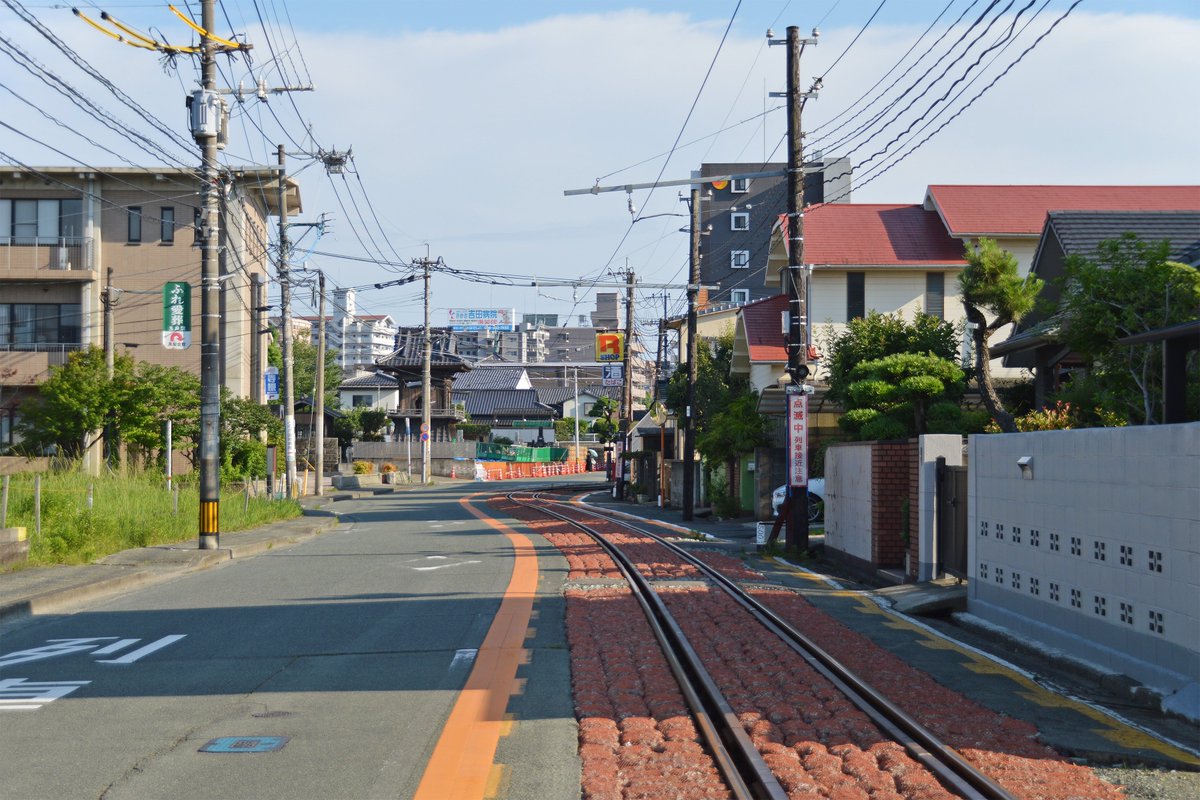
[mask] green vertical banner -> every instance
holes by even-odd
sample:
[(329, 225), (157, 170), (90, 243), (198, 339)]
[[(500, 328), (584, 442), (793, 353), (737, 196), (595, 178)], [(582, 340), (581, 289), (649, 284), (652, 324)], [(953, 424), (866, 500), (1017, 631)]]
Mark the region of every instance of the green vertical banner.
[(168, 282), (164, 284), (163, 297), (163, 321), (162, 344), (164, 348), (182, 350), (187, 349), (191, 343), (191, 288), (188, 282)]

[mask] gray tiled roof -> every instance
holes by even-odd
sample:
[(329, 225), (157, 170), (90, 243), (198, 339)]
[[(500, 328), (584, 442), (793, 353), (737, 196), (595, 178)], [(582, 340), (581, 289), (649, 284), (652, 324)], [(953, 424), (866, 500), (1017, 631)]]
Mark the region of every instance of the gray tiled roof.
[(513, 368), (498, 368), (474, 370), (456, 375), (453, 384), (453, 391), (500, 390), (514, 390), (524, 375), (524, 370), (518, 366)]
[(467, 414), (476, 420), (500, 417), (507, 418), (521, 417), (530, 418), (553, 418), (553, 410), (538, 402), (537, 392), (531, 388), (520, 390), (476, 390), (469, 393), (455, 393), (454, 402), (464, 402)]
[(364, 388), (398, 388), (399, 382), (396, 377), (383, 373), (374, 373), (345, 380), (340, 384), (340, 388), (344, 390)]
[(1135, 234), (1146, 243), (1167, 240), (1171, 242), (1170, 258), (1177, 260), (1184, 256), (1185, 251), (1194, 252), (1200, 239), (1200, 212), (1194, 211), (1050, 211), (1048, 225), (1052, 227), (1067, 254), (1089, 256), (1094, 255), (1100, 243), (1105, 240), (1118, 238), (1127, 232)]
[[(539, 402), (552, 406), (560, 405), (574, 398), (575, 391), (573, 386), (551, 386), (537, 388)], [(615, 399), (619, 399), (622, 391), (622, 387), (615, 387), (592, 385), (580, 385), (579, 390), (580, 395), (588, 394), (594, 397), (606, 396)]]

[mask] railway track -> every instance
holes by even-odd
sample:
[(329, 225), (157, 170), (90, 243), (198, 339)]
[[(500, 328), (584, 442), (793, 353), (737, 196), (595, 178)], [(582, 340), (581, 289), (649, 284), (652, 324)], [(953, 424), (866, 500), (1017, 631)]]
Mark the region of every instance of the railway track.
[(901, 745), (910, 758), (932, 774), (947, 791), (959, 797), (995, 800), (1014, 797), (803, 634), (722, 573), (660, 535), (629, 522), (592, 509), (584, 510), (548, 496), (548, 492), (570, 490), (569, 485), (528, 492), (511, 492), (508, 501), (567, 524), (593, 538), (615, 562), (645, 614), (695, 719), (696, 725), (734, 798), (785, 798), (789, 796), (698, 654), (698, 643), (693, 644), (663, 598), (630, 557), (611, 539), (617, 531), (652, 542), (665, 551), (664, 557), (690, 569), (729, 598), (746, 614), (742, 624), (762, 626), (806, 662), (811, 668), (871, 720), (883, 736)]

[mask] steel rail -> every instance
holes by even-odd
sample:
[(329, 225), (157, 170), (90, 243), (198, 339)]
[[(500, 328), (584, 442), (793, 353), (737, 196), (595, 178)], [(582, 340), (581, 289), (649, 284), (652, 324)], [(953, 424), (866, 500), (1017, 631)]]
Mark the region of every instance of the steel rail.
[(505, 495), (510, 501), (565, 522), (588, 534), (609, 553), (625, 578), (642, 609), (671, 669), (714, 760), (737, 800), (786, 800), (788, 795), (765, 762), (692, 646), (658, 594), (625, 554), (598, 531), (555, 510), (519, 499), (516, 494), (527, 494), (533, 500), (546, 503), (539, 489), (516, 491)]
[(1013, 796), (968, 762), (952, 748), (842, 664), (822, 648), (743, 589), (738, 584), (685, 550), (654, 532), (590, 506), (585, 511), (653, 539), (698, 569), (753, 615), (763, 625), (777, 635), (821, 674), (833, 683), (860, 709), (948, 787), (969, 800), (1016, 800)]

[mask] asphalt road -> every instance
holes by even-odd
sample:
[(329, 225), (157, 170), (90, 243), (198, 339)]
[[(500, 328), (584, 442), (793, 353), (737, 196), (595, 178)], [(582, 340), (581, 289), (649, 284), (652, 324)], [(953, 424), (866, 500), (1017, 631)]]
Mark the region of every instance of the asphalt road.
[[(0, 798), (391, 798), (411, 796), (501, 601), (513, 567), (510, 543), (456, 502), (466, 488), (460, 485), (337, 505), (343, 521), (336, 530), (295, 546), (188, 575), (60, 615), (32, 617), (0, 629)], [(499, 775), (508, 797), (578, 797), (578, 771), (559, 589), (567, 567), (557, 552), (533, 536), (538, 551), (539, 583), (534, 626), (525, 644), (531, 655), (518, 674), (525, 692), (512, 697), (508, 709), (515, 723), (497, 748), (497, 762), (520, 765)]]

